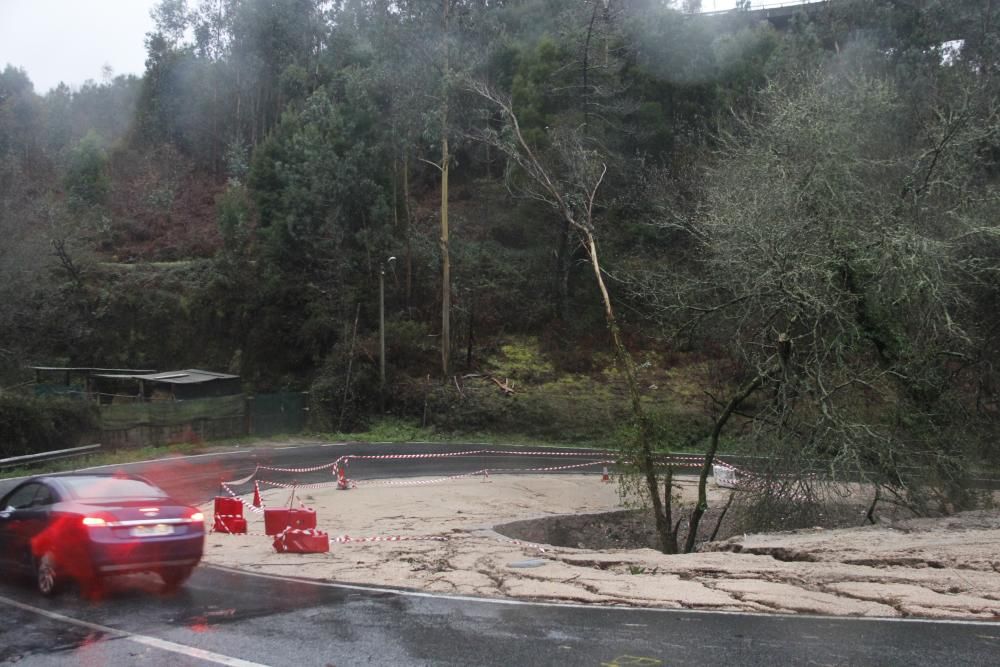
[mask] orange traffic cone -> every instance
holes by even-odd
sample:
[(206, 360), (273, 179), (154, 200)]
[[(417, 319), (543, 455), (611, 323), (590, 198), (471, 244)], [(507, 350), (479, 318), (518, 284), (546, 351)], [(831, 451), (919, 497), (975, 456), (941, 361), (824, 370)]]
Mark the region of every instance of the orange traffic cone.
[(603, 467), (602, 477), (601, 481), (605, 483), (609, 483), (611, 481), (607, 466)]
[(262, 502), (259, 490), (259, 486), (257, 482), (255, 482), (253, 502), (252, 501), (253, 506), (259, 508), (262, 506)]

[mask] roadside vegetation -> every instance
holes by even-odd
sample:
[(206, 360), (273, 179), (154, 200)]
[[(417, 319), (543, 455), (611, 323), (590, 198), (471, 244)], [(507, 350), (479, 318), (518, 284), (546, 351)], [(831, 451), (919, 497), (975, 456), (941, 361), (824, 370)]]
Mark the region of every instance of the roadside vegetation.
[[(28, 399), (31, 363), (108, 368), (205, 368), (239, 374), (249, 392), (308, 391), (311, 431), (362, 438), (554, 442), (615, 448), (626, 474), (622, 492), (650, 507), (662, 551), (688, 551), (708, 503), (704, 488), (715, 456), (738, 451), (764, 457), (746, 497), (747, 515), (778, 516), (823, 503), (814, 480), (859, 481), (871, 488), (871, 508), (889, 502), (926, 515), (975, 506), (969, 471), (997, 464), (1000, 272), (1000, 14), (979, 0), (849, 0), (828, 3), (774, 27), (744, 8), (720, 18), (657, 0), (570, 0), (472, 1), (164, 0), (155, 9), (145, 73), (39, 92), (15, 62), (0, 72), (0, 373), (4, 446), (15, 452), (43, 449), (91, 423)], [(662, 457), (681, 450), (705, 455), (696, 507), (675, 507), (674, 470)], [(379, 279), (385, 288), (385, 379), (381, 375)]]

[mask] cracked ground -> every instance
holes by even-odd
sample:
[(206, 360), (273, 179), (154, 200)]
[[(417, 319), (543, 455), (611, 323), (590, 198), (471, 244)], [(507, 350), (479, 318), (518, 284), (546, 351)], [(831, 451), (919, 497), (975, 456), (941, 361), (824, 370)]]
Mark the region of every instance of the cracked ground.
[[(487, 480), (461, 480), (438, 485), (362, 486), (354, 490), (311, 489), (299, 498), (318, 512), (318, 527), (334, 538), (406, 537), (404, 541), (332, 543), (329, 554), (275, 554), (268, 537), (211, 534), (206, 543), (206, 562), (253, 571), (367, 585), (397, 587), (443, 593), (532, 600), (720, 610), (892, 617), (960, 618), (1000, 621), (1000, 512), (973, 512), (940, 519), (914, 519), (889, 525), (738, 536), (705, 545), (699, 553), (668, 556), (651, 549), (605, 550), (559, 547), (510, 540), (493, 529), (507, 522), (571, 514), (589, 514), (623, 509), (614, 484), (602, 484), (596, 475), (540, 475), (536, 476), (495, 476)], [(286, 505), (288, 491), (264, 497), (267, 504)], [(249, 532), (263, 533), (263, 520), (251, 515)], [(725, 492), (714, 488), (709, 503), (718, 504)], [(683, 487), (683, 500), (693, 501), (693, 485)], [(444, 541), (424, 541), (426, 537), (448, 538)]]

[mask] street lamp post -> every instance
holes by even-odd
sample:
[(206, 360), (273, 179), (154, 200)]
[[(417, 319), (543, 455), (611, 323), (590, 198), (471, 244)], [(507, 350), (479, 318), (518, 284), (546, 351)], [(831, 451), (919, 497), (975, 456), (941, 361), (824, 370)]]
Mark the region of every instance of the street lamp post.
[(385, 310), (384, 287), (385, 267), (396, 260), (395, 256), (390, 256), (385, 262), (381, 264), (379, 274), (379, 312), (380, 316), (379, 333), (379, 340), (380, 400), (380, 407), (384, 413), (384, 403), (386, 378), (385, 345)]

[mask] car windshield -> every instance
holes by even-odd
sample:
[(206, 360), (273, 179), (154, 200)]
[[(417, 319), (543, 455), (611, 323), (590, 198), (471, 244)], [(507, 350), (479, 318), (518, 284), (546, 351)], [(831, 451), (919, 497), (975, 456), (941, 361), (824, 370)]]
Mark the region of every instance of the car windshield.
[(74, 498), (82, 500), (107, 500), (167, 498), (166, 494), (160, 489), (136, 478), (96, 477), (60, 477), (60, 481)]

